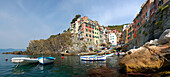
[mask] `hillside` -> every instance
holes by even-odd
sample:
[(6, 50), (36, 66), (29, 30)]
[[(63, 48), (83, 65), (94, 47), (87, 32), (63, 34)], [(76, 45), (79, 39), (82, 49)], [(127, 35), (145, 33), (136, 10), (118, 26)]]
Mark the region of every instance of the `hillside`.
[(55, 35), (53, 35), (46, 40), (41, 39), (39, 40), (33, 40), (30, 42), (28, 47), (27, 48), (26, 53), (33, 54), (41, 54), (42, 51), (45, 54), (60, 54), (62, 52), (69, 51), (69, 53), (85, 52), (88, 51), (85, 49), (87, 49), (85, 44), (78, 43), (80, 42), (76, 39), (75, 40), (75, 36), (69, 32), (66, 32), (61, 34)]
[(121, 25), (117, 25), (109, 26), (111, 25), (107, 26), (107, 27), (112, 30), (113, 29), (115, 29), (119, 31), (122, 31), (124, 25), (128, 25), (129, 24), (125, 24)]

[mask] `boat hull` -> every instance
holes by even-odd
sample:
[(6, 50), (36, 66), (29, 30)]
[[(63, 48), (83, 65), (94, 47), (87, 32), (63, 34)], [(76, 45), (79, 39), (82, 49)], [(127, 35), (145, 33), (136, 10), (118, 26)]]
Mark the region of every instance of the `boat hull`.
[(21, 65), (29, 64), (38, 63), (38, 59), (37, 58), (33, 58), (21, 57), (16, 57), (14, 58), (13, 59), (12, 57), (11, 62)]
[(53, 63), (55, 59), (56, 58), (48, 57), (41, 57), (39, 58), (38, 59), (39, 63), (42, 64), (46, 64)]
[(82, 56), (80, 57), (82, 61), (105, 61), (106, 60), (106, 56)]

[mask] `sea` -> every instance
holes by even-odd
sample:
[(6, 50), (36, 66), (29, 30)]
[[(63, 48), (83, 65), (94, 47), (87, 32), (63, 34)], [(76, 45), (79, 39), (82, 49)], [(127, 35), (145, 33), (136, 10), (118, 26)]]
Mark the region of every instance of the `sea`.
[[(2, 54), (2, 52), (13, 52), (9, 50), (6, 51), (0, 51), (0, 77), (85, 77), (89, 76), (88, 72), (90, 69), (95, 68), (101, 66), (105, 66), (109, 68), (116, 69), (120, 68), (119, 67), (118, 64), (120, 60), (123, 57), (119, 56), (120, 57), (116, 56), (109, 57), (105, 60), (107, 61), (82, 61), (80, 60), (80, 56), (64, 56), (63, 60), (61, 57), (62, 56), (52, 56), (56, 58), (56, 59), (53, 64), (43, 65), (37, 64), (19, 65), (11, 62), (11, 58), (16, 57), (34, 57), (38, 55), (20, 55), (6, 54)], [(7, 57), (8, 61), (5, 60)]]

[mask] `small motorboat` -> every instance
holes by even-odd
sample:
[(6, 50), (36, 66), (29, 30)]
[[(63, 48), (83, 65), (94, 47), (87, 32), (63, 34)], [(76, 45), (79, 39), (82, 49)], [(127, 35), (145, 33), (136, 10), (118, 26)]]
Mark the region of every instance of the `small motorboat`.
[(94, 55), (96, 56), (91, 55), (89, 56), (82, 56), (79, 58), (83, 61), (105, 61), (107, 56), (103, 56), (105, 55), (101, 56)]
[(16, 63), (18, 63), (20, 65), (30, 64), (34, 63), (38, 63), (38, 58), (34, 58), (22, 57), (15, 57), (11, 59), (11, 62)]
[(40, 63), (41, 64), (46, 64), (53, 63), (55, 59), (54, 57), (39, 57), (38, 60)]

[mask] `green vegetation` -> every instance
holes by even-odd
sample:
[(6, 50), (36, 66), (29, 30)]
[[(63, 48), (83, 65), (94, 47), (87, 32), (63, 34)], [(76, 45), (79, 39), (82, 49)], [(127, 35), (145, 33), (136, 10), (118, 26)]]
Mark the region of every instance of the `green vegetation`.
[(79, 45), (78, 41), (77, 44), (78, 45)]
[(163, 30), (163, 26), (158, 26), (160, 27), (158, 28)]
[(112, 26), (108, 25), (108, 28), (113, 29), (115, 29), (119, 31), (122, 31), (124, 25), (129, 25), (129, 23), (121, 25), (116, 25)]
[(143, 25), (144, 29), (146, 27), (146, 23), (144, 23)]
[(156, 12), (157, 15), (161, 10), (162, 7), (158, 8), (158, 10)]
[(139, 35), (141, 33), (141, 29), (138, 33)]
[(144, 31), (143, 32), (143, 33), (146, 37), (148, 34)]
[(161, 8), (161, 12), (163, 12), (165, 9), (169, 7), (169, 5), (165, 5), (167, 6)]
[(76, 21), (78, 21), (76, 20), (82, 16), (80, 15), (76, 15), (74, 19), (73, 17), (71, 24), (75, 22)]
[(50, 39), (54, 38), (58, 35), (51, 35), (50, 38), (47, 39)]
[(167, 5), (164, 7), (161, 6), (156, 12), (157, 15), (160, 11), (162, 13), (165, 9), (169, 7), (169, 5)]
[(159, 21), (154, 24), (156, 25), (161, 25), (162, 23), (162, 21)]
[(64, 33), (68, 31), (64, 30), (63, 33), (64, 31)]
[(110, 45), (111, 43), (112, 42), (108, 42), (106, 43)]
[(96, 52), (100, 50), (94, 50)]

